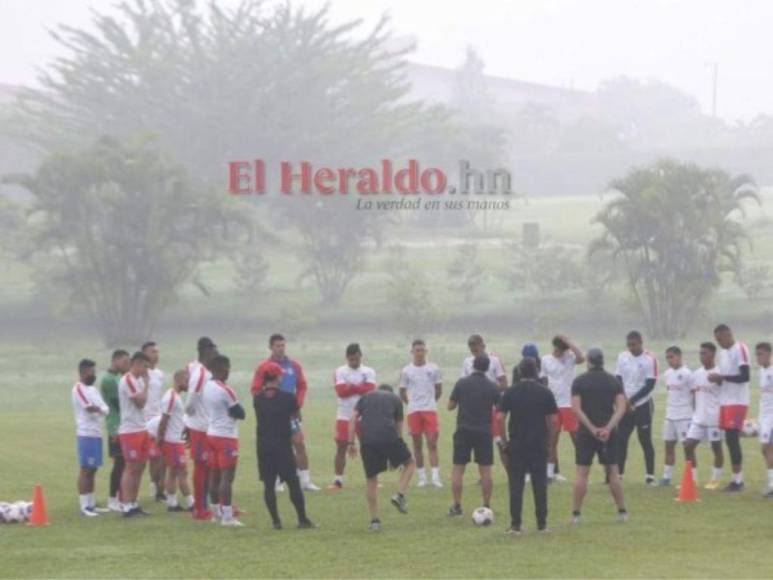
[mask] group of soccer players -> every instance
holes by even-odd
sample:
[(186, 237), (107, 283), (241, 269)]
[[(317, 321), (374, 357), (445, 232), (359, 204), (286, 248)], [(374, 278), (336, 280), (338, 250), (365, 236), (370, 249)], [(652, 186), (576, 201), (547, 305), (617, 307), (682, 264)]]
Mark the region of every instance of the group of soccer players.
[[(88, 518), (113, 510), (128, 518), (146, 515), (139, 505), (140, 482), (148, 466), (151, 494), (171, 512), (191, 511), (194, 517), (232, 527), (242, 526), (231, 497), (239, 453), (238, 422), (247, 416), (229, 382), (230, 361), (210, 338), (202, 337), (197, 344), (197, 359), (175, 373), (164, 391), (165, 375), (159, 368), (159, 345), (149, 341), (133, 354), (116, 349), (100, 385), (96, 387), (96, 363), (86, 358), (79, 363), (79, 380), (72, 389), (80, 470), (78, 484), (81, 513)], [(347, 460), (367, 419), (368, 445), (363, 444), (363, 461), (375, 494), (378, 473), (389, 465), (403, 467), (408, 476), (391, 502), (405, 512), (404, 489), (415, 467), (419, 486), (443, 487), (439, 469), (437, 404), (443, 393), (440, 367), (429, 361), (426, 343), (418, 338), (411, 345), (411, 361), (400, 371), (398, 390), (413, 448), (412, 454), (392, 439), (392, 431), (402, 441), (403, 410), (384, 394), (366, 406), (362, 401), (378, 390), (375, 370), (363, 364), (363, 353), (356, 342), (345, 348), (346, 363), (333, 373), (336, 398), (334, 478), (328, 490), (342, 490)], [(668, 392), (664, 427), (665, 463), (660, 485), (670, 485), (675, 463), (677, 443), (681, 443), (697, 477), (696, 446), (704, 440), (710, 443), (715, 458), (708, 489), (719, 488), (724, 461), (722, 441), (726, 444), (732, 463), (732, 478), (725, 490), (732, 492), (744, 489), (740, 438), (750, 402), (751, 361), (748, 347), (735, 339), (729, 327), (720, 324), (714, 331), (715, 341), (700, 344), (700, 367), (691, 371), (684, 363), (679, 346), (666, 350), (668, 366), (662, 377)], [(285, 338), (277, 333), (269, 338), (270, 355), (258, 364), (250, 387), (257, 420), (257, 454), (265, 501), (275, 527), (281, 528), (275, 493), (288, 486), (301, 528), (316, 527), (306, 515), (303, 492), (320, 490), (311, 480), (301, 415), (308, 386), (301, 365), (287, 356)], [(614, 460), (621, 478), (625, 472), (629, 439), (635, 429), (644, 454), (647, 485), (656, 485), (652, 424), (654, 412), (653, 394), (659, 375), (656, 357), (644, 349), (641, 333), (632, 330), (627, 337), (627, 349), (618, 355), (615, 373), (624, 393), (626, 411), (616, 428), (617, 449)], [(565, 481), (558, 463), (559, 432), (567, 431), (575, 445), (579, 419), (571, 401), (576, 366), (586, 361), (583, 353), (569, 338), (559, 335), (552, 340), (553, 351), (540, 358), (536, 345), (527, 342), (520, 354), (535, 361), (540, 382), (553, 394), (556, 410), (547, 444), (546, 481)], [(463, 433), (463, 422), (483, 418), (489, 444), (502, 442), (503, 421), (497, 420), (497, 401), (484, 398), (473, 411), (460, 409), (454, 441), (453, 504), (449, 515), (460, 515), (461, 479), (473, 452), (480, 469), (484, 505), (490, 501), (492, 454), (472, 435)], [(755, 349), (760, 385), (759, 434), (768, 474), (768, 497), (773, 497), (773, 372), (770, 343), (762, 342)], [(488, 352), (480, 334), (468, 339), (470, 354), (462, 363), (461, 377), (480, 376), (500, 394), (509, 382), (501, 359)], [(95, 473), (102, 464), (102, 445), (105, 425), (112, 467), (107, 508), (97, 508), (94, 496)], [(462, 388), (474, 388), (459, 381), (449, 401), (449, 410), (456, 410)], [(193, 464), (192, 487), (189, 483), (188, 455)], [(518, 367), (514, 368), (512, 384), (519, 383)], [(425, 467), (425, 443), (430, 472)], [(500, 445), (503, 464), (508, 459)], [(485, 358), (486, 368), (477, 368)]]

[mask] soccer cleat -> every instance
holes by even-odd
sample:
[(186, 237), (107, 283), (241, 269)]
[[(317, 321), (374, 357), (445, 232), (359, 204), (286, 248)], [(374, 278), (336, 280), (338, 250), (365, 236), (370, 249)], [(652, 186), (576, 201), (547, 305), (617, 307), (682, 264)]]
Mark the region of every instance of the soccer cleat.
[(539, 527), (537, 531), (540, 534), (550, 534), (551, 532), (551, 530), (545, 526), (541, 527)]
[(314, 482), (309, 481), (302, 487), (304, 491), (316, 492), (321, 490), (322, 489), (313, 483)]
[(424, 478), (420, 478), (417, 483), (417, 487), (422, 488), (426, 487), (428, 484), (427, 480)]
[(382, 528), (380, 520), (375, 519), (370, 522), (369, 529), (372, 532), (380, 532)]
[(553, 478), (555, 482), (562, 483), (568, 482), (568, 479), (561, 474), (560, 473), (556, 473)]
[(523, 530), (519, 527), (513, 526), (511, 526), (504, 531), (505, 535), (515, 536), (517, 537), (522, 535), (523, 534)]
[(150, 516), (151, 514), (145, 511), (140, 507), (136, 507), (138, 508), (133, 508), (137, 511), (137, 515), (142, 516)]
[(662, 477), (659, 482), (659, 487), (667, 487), (671, 486), (671, 480), (670, 478)]
[(627, 511), (623, 510), (619, 510), (618, 513), (617, 517), (617, 521), (620, 523), (625, 523), (629, 521), (629, 515)]
[(174, 506), (167, 506), (167, 510), (165, 511), (172, 513), (185, 512), (189, 511), (189, 510), (180, 505), (176, 505)]
[(304, 530), (305, 529), (318, 529), (319, 527), (317, 524), (312, 521), (308, 519), (301, 521), (298, 524), (298, 529)]
[(407, 502), (405, 496), (399, 493), (397, 493), (391, 497), (391, 503), (400, 513), (407, 514)]
[(645, 486), (652, 487), (656, 486), (656, 482), (655, 477), (651, 475), (647, 475), (645, 478)]
[(703, 487), (707, 490), (711, 490), (712, 491), (717, 490), (719, 489), (721, 484), (718, 480), (711, 480)]
[(128, 511), (123, 512), (123, 517), (126, 518), (140, 517), (149, 515), (138, 507), (129, 509)]
[(725, 492), (739, 492), (743, 491), (745, 487), (744, 482), (736, 482), (732, 481), (722, 490)]
[(224, 527), (245, 527), (245, 524), (244, 524), (237, 519), (235, 518), (231, 518), (233, 519), (223, 520), (220, 525)]
[(122, 512), (123, 510), (120, 501), (119, 502), (117, 498), (109, 498), (107, 506), (110, 511), (117, 512)]
[(454, 505), (449, 508), (448, 512), (448, 516), (453, 518), (454, 517), (462, 517), (463, 515), (463, 511), (460, 505)]
[(432, 480), (432, 485), (436, 488), (443, 488), (443, 484), (441, 480), (438, 478)]
[(340, 491), (343, 487), (343, 483), (339, 481), (335, 481), (333, 482), (327, 486), (327, 490), (330, 491)]
[(97, 517), (99, 514), (91, 507), (85, 507), (80, 510), (81, 515), (88, 517)]
[(111, 511), (108, 507), (102, 508), (104, 507), (91, 506), (92, 510), (99, 514), (104, 513), (108, 513)]

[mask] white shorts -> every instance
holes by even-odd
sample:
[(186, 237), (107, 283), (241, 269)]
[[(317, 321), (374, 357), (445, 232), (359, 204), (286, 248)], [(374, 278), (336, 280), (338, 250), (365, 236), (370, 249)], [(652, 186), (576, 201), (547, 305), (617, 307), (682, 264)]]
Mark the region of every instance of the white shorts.
[(723, 438), (723, 431), (717, 427), (707, 427), (699, 425), (695, 423), (691, 423), (687, 433), (687, 438), (697, 441), (720, 442)]
[(664, 421), (662, 435), (663, 440), (667, 442), (672, 442), (677, 441), (681, 444), (686, 440), (691, 421), (690, 419), (674, 420), (665, 419)]
[(761, 444), (765, 445), (769, 444), (773, 444), (773, 417), (761, 417), (759, 420), (759, 440)]

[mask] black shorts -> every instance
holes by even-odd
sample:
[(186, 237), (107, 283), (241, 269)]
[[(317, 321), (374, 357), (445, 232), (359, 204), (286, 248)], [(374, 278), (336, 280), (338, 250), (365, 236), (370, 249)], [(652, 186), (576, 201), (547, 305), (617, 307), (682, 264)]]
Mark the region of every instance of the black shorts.
[(453, 436), (453, 465), (465, 465), (470, 462), (474, 453), (475, 462), (480, 466), (492, 466), (494, 461), (493, 438), (490, 432), (479, 432), (464, 430), (457, 430)]
[(278, 442), (274, 441), (262, 442), (258, 442), (257, 448), (258, 466), (260, 479), (266, 483), (274, 482), (278, 476), (282, 482), (290, 481), (297, 476), (297, 468), (291, 440)]
[(361, 446), (361, 455), (365, 472), (366, 478), (370, 479), (387, 470), (388, 463), (393, 469), (405, 464), (411, 457), (411, 453), (408, 448), (403, 439), (398, 439), (384, 443), (363, 443)]
[(122, 451), (119, 439), (117, 436), (113, 437), (108, 436), (108, 447), (109, 457), (115, 459), (119, 458), (123, 458)]
[(613, 465), (618, 463), (618, 446), (619, 438), (617, 430), (613, 430), (609, 438), (606, 442), (602, 442), (586, 431), (582, 430), (578, 432), (576, 439), (576, 465), (581, 466), (591, 466), (593, 462), (594, 457), (598, 455), (598, 460), (601, 465)]

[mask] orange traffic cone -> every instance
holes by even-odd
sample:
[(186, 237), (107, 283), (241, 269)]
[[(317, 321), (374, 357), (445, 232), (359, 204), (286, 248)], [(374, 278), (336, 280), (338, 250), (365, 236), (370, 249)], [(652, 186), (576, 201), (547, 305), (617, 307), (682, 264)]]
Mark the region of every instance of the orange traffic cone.
[(39, 484), (35, 484), (34, 489), (32, 512), (28, 524), (29, 526), (38, 527), (50, 525), (47, 514), (46, 506), (43, 494), (42, 486)]
[(680, 502), (696, 502), (700, 501), (693, 476), (693, 469), (691, 461), (686, 461), (685, 465), (685, 469), (678, 497), (674, 500)]

